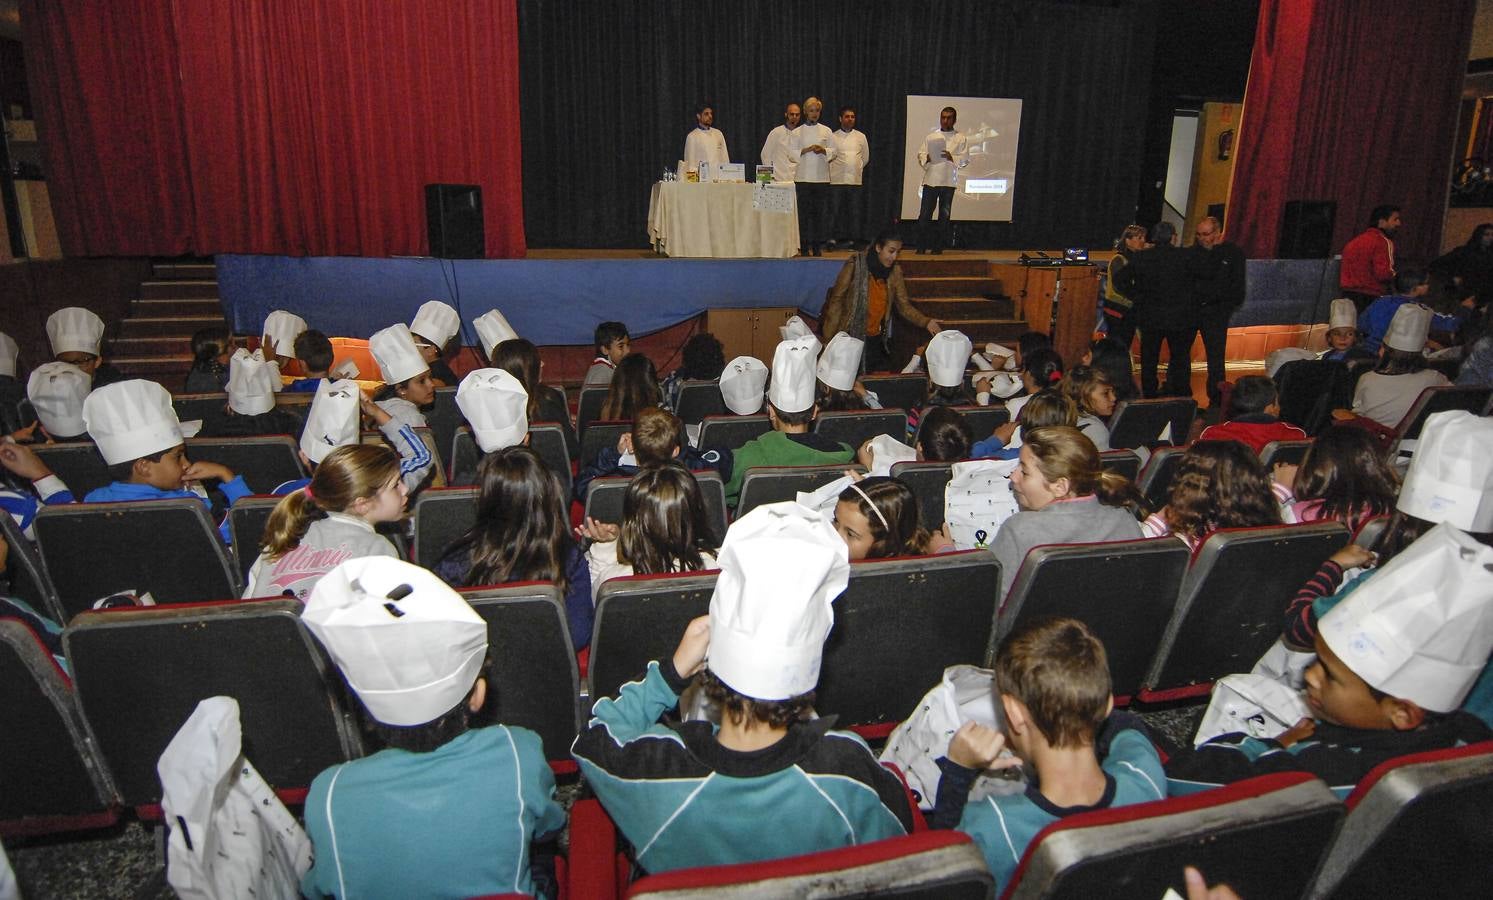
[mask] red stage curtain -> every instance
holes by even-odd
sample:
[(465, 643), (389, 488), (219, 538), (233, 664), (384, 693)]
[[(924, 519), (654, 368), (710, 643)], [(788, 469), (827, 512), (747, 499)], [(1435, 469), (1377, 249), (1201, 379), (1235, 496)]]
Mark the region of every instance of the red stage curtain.
[(230, 0), (122, 0), (105, 4), (80, 0), (22, 0), (28, 65), (46, 152), (51, 196), (64, 249), (72, 255), (163, 255), (228, 252), (374, 256), (428, 253), (422, 185), (434, 182), (477, 184), (483, 188), (487, 256), (524, 256), (518, 81), (517, 11), (514, 0), (260, 0), (251, 4)]
[(1397, 240), (1400, 258), (1426, 260), (1437, 254), (1446, 202), (1461, 83), (1465, 72), (1475, 0), (1262, 0), (1237, 149), (1236, 164), (1227, 213), (1228, 234), (1252, 257), (1268, 258), (1276, 255), (1283, 208), (1288, 199), (1336, 201), (1335, 249), (1364, 228), (1371, 209), (1382, 202), (1402, 205), (1406, 224)]

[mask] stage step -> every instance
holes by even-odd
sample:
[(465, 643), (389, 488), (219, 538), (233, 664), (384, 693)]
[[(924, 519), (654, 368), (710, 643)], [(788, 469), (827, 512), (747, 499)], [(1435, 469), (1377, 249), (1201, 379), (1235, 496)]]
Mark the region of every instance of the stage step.
[(982, 258), (958, 257), (916, 256), (909, 250), (905, 250), (898, 258), (898, 263), (907, 279), (927, 277), (948, 277), (989, 278), (991, 262)]
[(118, 357), (111, 359), (110, 363), (127, 376), (155, 380), (160, 382), (169, 389), (175, 388), (179, 390), (186, 374), (190, 369), (193, 358), (189, 355), (173, 355), (175, 356)]
[(990, 277), (954, 276), (918, 276), (906, 278), (909, 295), (914, 298), (977, 296), (998, 296), (1001, 292), (1000, 282)]
[(165, 356), (191, 355), (191, 339), (189, 335), (162, 335), (156, 336), (122, 337), (115, 339), (112, 345), (113, 354), (117, 357), (134, 358)]
[(961, 319), (939, 319), (941, 325), (947, 329), (955, 329), (966, 335), (978, 349), (988, 342), (994, 342), (1014, 346), (1016, 339), (1029, 328), (1024, 321), (1015, 319), (977, 318), (963, 318)]
[(216, 297), (204, 298), (140, 299), (133, 302), (130, 314), (148, 318), (156, 318), (180, 316), (200, 316), (222, 315), (221, 303)]
[(1014, 304), (1009, 298), (996, 296), (962, 296), (954, 297), (919, 298), (913, 300), (914, 306), (924, 314), (942, 321), (949, 318), (968, 319), (990, 318), (1001, 319), (1014, 318)]
[(152, 272), (154, 277), (158, 279), (206, 279), (211, 280), (216, 278), (216, 270), (215, 263), (209, 260), (185, 260), (177, 261), (166, 260), (152, 262)]
[(214, 279), (201, 279), (194, 278), (169, 280), (155, 279), (141, 282), (139, 296), (141, 300), (180, 299), (197, 300), (216, 300), (218, 296), (218, 282)]
[(133, 316), (120, 322), (120, 337), (162, 337), (183, 336), (189, 339), (193, 332), (203, 328), (226, 324), (224, 317), (219, 313), (215, 315), (150, 317)]

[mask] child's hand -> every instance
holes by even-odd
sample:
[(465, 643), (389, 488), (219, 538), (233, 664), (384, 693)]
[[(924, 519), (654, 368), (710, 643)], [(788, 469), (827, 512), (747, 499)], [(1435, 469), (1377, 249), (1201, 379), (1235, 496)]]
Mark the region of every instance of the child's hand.
[(1002, 733), (973, 721), (962, 724), (953, 737), (946, 755), (949, 760), (963, 767), (979, 771), (993, 768), (1005, 768), (1021, 765), (1013, 756), (997, 765), (997, 760), (1005, 746), (1006, 740)]
[(17, 442), (32, 442), (40, 423), (39, 420), (34, 422), (30, 425), (19, 429), (8, 436), (11, 440)]
[(932, 335), (936, 335), (942, 331), (943, 327), (938, 320), (930, 318), (926, 326), (927, 331)]
[(865, 473), (859, 472), (849, 469), (843, 471), (843, 475), (850, 478), (854, 482), (859, 482), (867, 477)]
[(225, 466), (213, 462), (197, 461), (189, 464), (183, 472), (183, 481), (202, 481), (210, 479), (216, 479), (223, 482), (227, 482), (233, 480), (235, 476), (234, 472)]
[(270, 335), (266, 334), (262, 336), (260, 346), (264, 356), (267, 361), (274, 361), (277, 354), (275, 341)]
[(577, 535), (598, 542), (607, 542), (616, 540), (620, 532), (619, 525), (600, 522), (591, 517), (586, 517), (582, 524), (577, 527)]
[(1315, 729), (1315, 721), (1310, 718), (1303, 718), (1295, 725), (1277, 737), (1276, 741), (1283, 747), (1289, 747), (1298, 742), (1312, 736)]
[(673, 661), (676, 672), (682, 677), (688, 678), (698, 672), (703, 667), (710, 640), (710, 617), (706, 615), (695, 618), (689, 623), (674, 654)]
[(1228, 884), (1220, 884), (1210, 888), (1200, 870), (1188, 865), (1184, 870), (1184, 878), (1187, 890), (1187, 900), (1240, 900), (1239, 896)]
[(379, 406), (371, 398), (367, 391), (360, 391), (360, 399), (359, 403), (361, 412), (373, 421), (376, 426), (380, 427), (392, 420), (392, 415)]
[(621, 434), (618, 440), (617, 447), (617, 452), (623, 455), (628, 454), (633, 452), (633, 442), (631, 432)]
[(1008, 422), (996, 427), (993, 432), (994, 436), (999, 437), (1003, 443), (1008, 444), (1012, 439), (1018, 426), (1017, 422)]
[(864, 398), (867, 393), (867, 389), (862, 381), (858, 377), (854, 382), (852, 390), (856, 395)]
[(1374, 565), (1377, 561), (1377, 554), (1367, 549), (1354, 544), (1349, 544), (1332, 555), (1329, 559), (1345, 569), (1357, 567), (1366, 567)]
[(978, 378), (974, 383), (974, 387), (978, 393), (990, 393), (992, 389), (992, 381), (987, 377)]
[(23, 445), (8, 442), (0, 445), (0, 464), (17, 475), (33, 482), (53, 474), (52, 472), (30, 448)]

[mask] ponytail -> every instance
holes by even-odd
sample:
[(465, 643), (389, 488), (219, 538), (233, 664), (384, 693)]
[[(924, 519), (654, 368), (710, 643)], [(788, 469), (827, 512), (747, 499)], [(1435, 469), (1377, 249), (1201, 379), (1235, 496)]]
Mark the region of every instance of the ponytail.
[(1103, 505), (1125, 508), (1141, 519), (1147, 512), (1147, 505), (1144, 498), (1130, 481), (1123, 476), (1103, 469), (1100, 455), (1092, 441), (1074, 426), (1052, 425), (1023, 430), (1023, 447), (1029, 448), (1043, 477), (1051, 483), (1063, 478), (1069, 479), (1071, 497), (1095, 495)]
[(299, 546), (312, 522), (326, 518), (326, 514), (307, 493), (308, 488), (294, 491), (282, 499), (273, 510), (266, 525), (260, 550), (269, 560), (274, 561)]
[(272, 561), (297, 548), (312, 523), (325, 518), (329, 512), (346, 512), (358, 499), (372, 497), (401, 474), (399, 456), (385, 446), (356, 444), (337, 447), (319, 464), (308, 487), (288, 494), (273, 510), (266, 526), (260, 550)]

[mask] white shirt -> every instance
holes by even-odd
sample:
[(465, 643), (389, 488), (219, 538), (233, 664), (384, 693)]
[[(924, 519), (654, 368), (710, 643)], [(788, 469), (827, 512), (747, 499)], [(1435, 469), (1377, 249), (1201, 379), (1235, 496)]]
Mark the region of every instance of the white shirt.
[(695, 127), (686, 138), (683, 158), (688, 169), (703, 161), (715, 166), (730, 162), (726, 141), (722, 132), (712, 127), (705, 128)]
[[(800, 153), (795, 182), (829, 183), (829, 164), (835, 154), (835, 145), (832, 130), (822, 122), (812, 124), (802, 124), (794, 133), (795, 149)], [(803, 152), (804, 148), (818, 144), (825, 149), (825, 153)]]
[[(922, 184), (927, 186), (944, 187), (956, 186), (957, 181), (957, 170), (967, 164), (968, 159), (961, 159), (967, 153), (967, 140), (964, 135), (953, 131), (946, 132), (935, 129), (924, 138), (917, 155), (918, 161), (925, 171)], [(929, 142), (935, 139), (942, 139), (949, 154), (954, 158), (953, 163), (941, 156), (931, 157), (929, 151)]]
[(771, 165), (774, 169), (773, 178), (774, 182), (790, 182), (794, 181), (799, 159), (796, 144), (792, 145), (798, 128), (790, 129), (784, 124), (776, 127), (769, 134), (763, 146), (760, 156), (762, 165)]
[(832, 184), (861, 185), (863, 168), (869, 163), (869, 148), (865, 135), (854, 128), (848, 131), (841, 129), (833, 132), (832, 136), (835, 152), (829, 168), (830, 172), (830, 180)]

